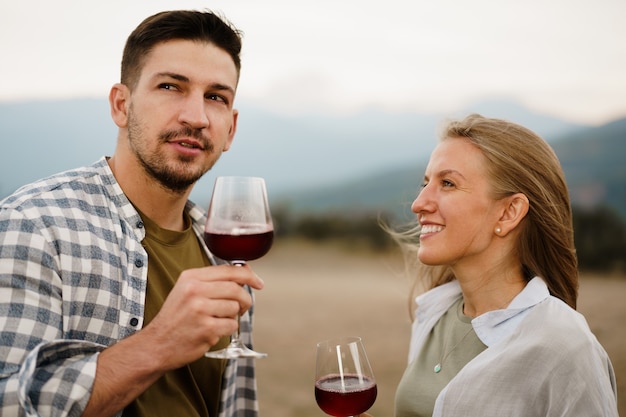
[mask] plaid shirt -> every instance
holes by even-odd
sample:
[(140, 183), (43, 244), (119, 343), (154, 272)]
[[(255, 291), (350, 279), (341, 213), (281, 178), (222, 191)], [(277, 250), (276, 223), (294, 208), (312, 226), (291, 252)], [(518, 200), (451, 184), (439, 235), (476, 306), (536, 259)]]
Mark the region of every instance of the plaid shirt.
[[(0, 416), (80, 416), (89, 400), (94, 381), (98, 354), (105, 348), (142, 329), (148, 266), (147, 255), (141, 243), (145, 233), (140, 217), (116, 181), (103, 157), (91, 166), (61, 173), (22, 188), (0, 203)], [(257, 417), (256, 383), (253, 359), (239, 359), (229, 361), (224, 376), (220, 417)], [(186, 208), (193, 221), (196, 235), (203, 236), (204, 212), (189, 201)], [(251, 310), (241, 317), (241, 336), (246, 344), (251, 345)], [(211, 256), (207, 251), (213, 263), (221, 261)]]

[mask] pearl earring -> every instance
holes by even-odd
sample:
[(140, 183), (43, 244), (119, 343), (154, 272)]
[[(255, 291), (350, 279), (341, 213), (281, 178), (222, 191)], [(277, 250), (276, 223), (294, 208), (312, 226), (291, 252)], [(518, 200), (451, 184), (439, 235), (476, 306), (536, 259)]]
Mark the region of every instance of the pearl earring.
[(500, 227), (496, 227), (495, 230), (495, 232), (498, 236), (502, 231)]

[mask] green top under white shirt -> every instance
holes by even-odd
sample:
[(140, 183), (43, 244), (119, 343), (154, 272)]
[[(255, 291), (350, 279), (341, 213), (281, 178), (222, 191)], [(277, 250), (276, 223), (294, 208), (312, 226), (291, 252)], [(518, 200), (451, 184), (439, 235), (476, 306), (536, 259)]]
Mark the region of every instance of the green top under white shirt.
[(457, 373), (472, 359), (486, 348), (474, 331), (471, 322), (472, 318), (463, 314), (463, 300), (461, 297), (450, 307), (433, 328), (417, 358), (408, 366), (398, 386), (396, 393), (396, 417), (432, 417), (435, 401), (440, 392)]

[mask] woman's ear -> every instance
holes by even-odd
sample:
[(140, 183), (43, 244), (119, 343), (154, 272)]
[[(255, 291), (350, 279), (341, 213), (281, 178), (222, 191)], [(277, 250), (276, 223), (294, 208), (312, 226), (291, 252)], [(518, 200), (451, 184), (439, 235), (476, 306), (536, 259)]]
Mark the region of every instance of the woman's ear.
[(119, 128), (126, 128), (128, 123), (128, 109), (130, 101), (130, 91), (126, 85), (119, 83), (113, 85), (109, 94), (109, 100), (111, 115), (114, 122)]
[(518, 193), (503, 199), (504, 205), (501, 217), (497, 223), (495, 229), (495, 233), (499, 236), (505, 236), (517, 227), (527, 214), (529, 209), (529, 199), (522, 193)]

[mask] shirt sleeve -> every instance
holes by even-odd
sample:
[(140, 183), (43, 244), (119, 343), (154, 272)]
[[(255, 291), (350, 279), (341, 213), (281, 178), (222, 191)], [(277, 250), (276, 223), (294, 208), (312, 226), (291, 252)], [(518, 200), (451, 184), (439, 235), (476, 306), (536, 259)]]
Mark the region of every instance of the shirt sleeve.
[(0, 217), (0, 415), (24, 416), (51, 415), (57, 416), (80, 415), (88, 400), (95, 376), (97, 355), (104, 347), (95, 343), (71, 340), (64, 340), (64, 325), (62, 293), (69, 290), (63, 287), (54, 247), (43, 235), (40, 227), (17, 211), (1, 209)]

